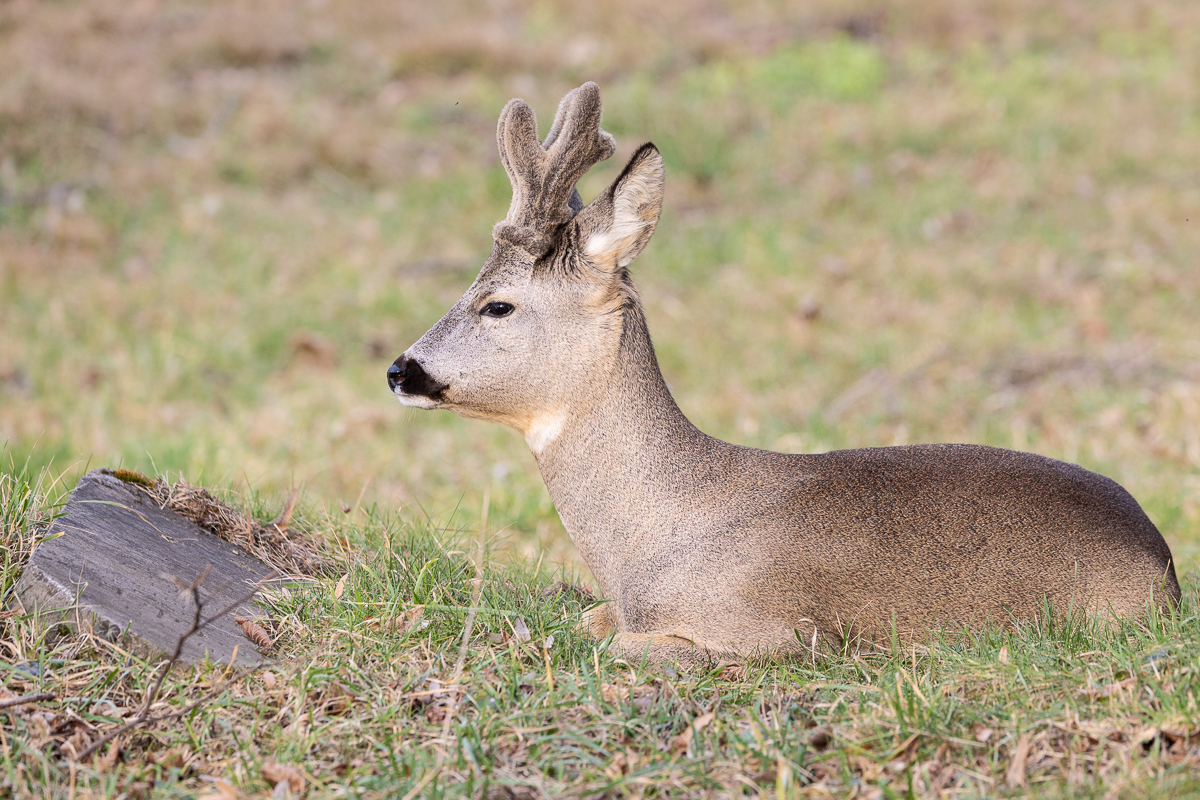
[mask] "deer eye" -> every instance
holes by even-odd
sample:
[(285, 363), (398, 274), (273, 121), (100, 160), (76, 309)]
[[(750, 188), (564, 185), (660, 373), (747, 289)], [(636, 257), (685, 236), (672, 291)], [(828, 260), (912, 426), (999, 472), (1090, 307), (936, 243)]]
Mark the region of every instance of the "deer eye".
[(481, 311), (481, 315), (498, 318), (504, 317), (512, 313), (514, 306), (510, 303), (498, 301), (492, 301), (485, 305)]

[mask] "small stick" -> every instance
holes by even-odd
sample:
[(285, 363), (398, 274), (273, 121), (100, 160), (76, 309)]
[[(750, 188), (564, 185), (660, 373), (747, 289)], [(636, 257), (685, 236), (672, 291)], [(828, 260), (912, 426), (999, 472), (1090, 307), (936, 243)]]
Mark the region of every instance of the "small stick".
[(52, 700), (56, 697), (53, 692), (43, 692), (41, 693), (29, 694), (7, 699), (0, 702), (0, 709), (31, 703)]

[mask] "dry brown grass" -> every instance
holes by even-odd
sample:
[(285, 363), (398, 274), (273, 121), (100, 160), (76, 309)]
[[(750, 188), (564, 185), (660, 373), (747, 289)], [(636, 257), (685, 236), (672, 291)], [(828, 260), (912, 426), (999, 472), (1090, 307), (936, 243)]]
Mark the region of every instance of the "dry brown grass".
[(297, 496), (294, 490), (283, 511), (274, 520), (263, 522), (249, 518), (240, 511), (213, 496), (209, 491), (181, 480), (173, 484), (160, 479), (139, 487), (164, 508), (170, 509), (226, 540), (238, 545), (270, 566), (282, 577), (313, 576), (328, 573), (336, 564), (329, 555), (331, 543), (290, 523)]

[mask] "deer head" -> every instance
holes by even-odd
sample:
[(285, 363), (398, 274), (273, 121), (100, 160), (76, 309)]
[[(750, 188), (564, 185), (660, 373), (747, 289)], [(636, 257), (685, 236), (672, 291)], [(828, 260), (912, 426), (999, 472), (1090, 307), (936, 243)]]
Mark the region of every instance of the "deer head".
[(601, 104), (598, 86), (589, 82), (564, 96), (547, 137), (539, 143), (535, 113), (523, 100), (511, 100), (501, 113), (497, 134), (500, 156), (514, 190), (507, 217), (493, 228), (493, 249), (473, 284), (446, 315), (388, 368), (388, 384), (404, 405), (427, 409), (446, 408), (462, 416), (504, 423), (524, 433), (535, 452), (560, 429), (569, 414), (604, 390), (620, 346), (625, 312), (639, 302), (626, 268), (647, 243), (659, 218), (663, 191), (662, 154), (649, 142), (636, 151), (619, 177), (585, 208), (574, 185), (593, 166), (616, 150), (612, 137), (600, 128)]

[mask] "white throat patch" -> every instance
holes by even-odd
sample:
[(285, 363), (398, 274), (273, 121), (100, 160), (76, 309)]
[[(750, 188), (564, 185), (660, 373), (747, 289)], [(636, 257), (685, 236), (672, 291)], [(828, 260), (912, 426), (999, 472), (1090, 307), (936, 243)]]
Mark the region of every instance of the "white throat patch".
[(548, 413), (532, 421), (523, 433), (529, 448), (535, 456), (539, 456), (545, 448), (555, 441), (561, 433), (567, 417), (567, 412), (563, 409), (554, 412)]

